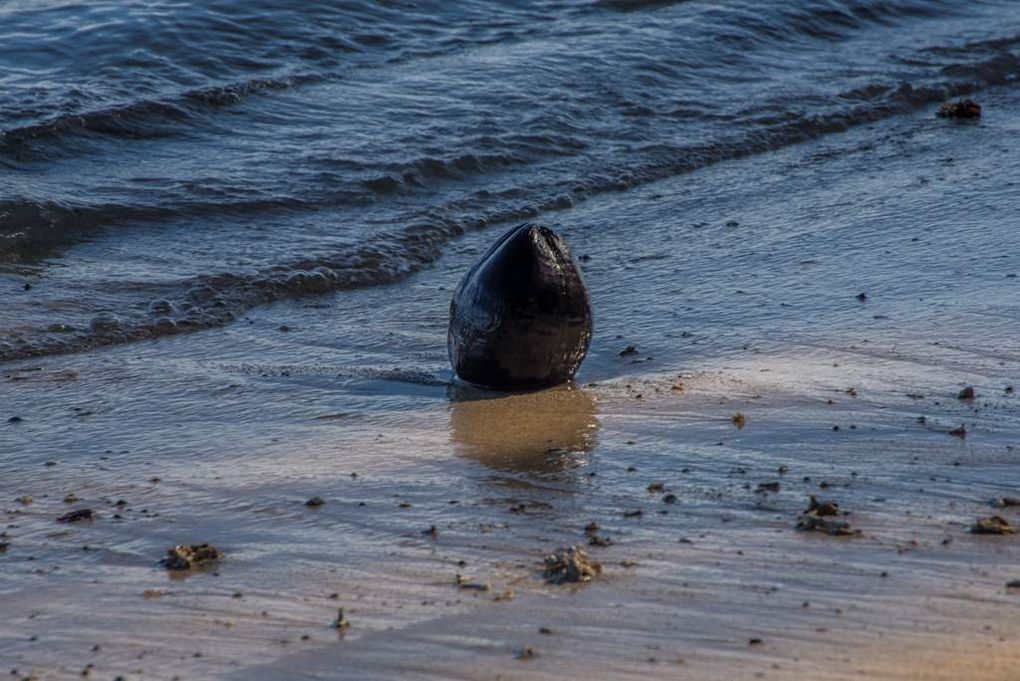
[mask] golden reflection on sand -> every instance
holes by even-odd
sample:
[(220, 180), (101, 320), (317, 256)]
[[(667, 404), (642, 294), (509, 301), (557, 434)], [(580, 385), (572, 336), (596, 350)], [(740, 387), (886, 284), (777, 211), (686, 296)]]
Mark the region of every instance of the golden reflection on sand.
[(526, 393), (498, 394), (461, 386), (453, 389), (451, 408), (451, 438), (458, 454), (499, 470), (540, 475), (558, 472), (583, 462), (596, 443), (599, 428), (597, 399), (593, 394), (571, 384), (546, 390)]

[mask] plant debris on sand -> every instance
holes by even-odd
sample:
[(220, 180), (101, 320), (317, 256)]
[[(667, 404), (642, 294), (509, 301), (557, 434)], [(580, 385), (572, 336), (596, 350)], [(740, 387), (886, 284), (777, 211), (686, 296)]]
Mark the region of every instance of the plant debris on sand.
[(971, 528), (971, 532), (975, 534), (993, 534), (997, 535), (1012, 534), (1017, 531), (1010, 522), (1000, 516), (996, 515), (985, 518), (978, 519)]
[(602, 567), (600, 563), (590, 560), (586, 552), (574, 546), (563, 548), (545, 558), (545, 569), (542, 576), (548, 583), (561, 584), (568, 582), (588, 582), (601, 575)]
[(854, 528), (846, 521), (824, 518), (812, 515), (804, 514), (800, 518), (796, 526), (797, 531), (814, 531), (823, 532), (831, 536), (852, 536), (860, 534), (860, 530)]
[(186, 570), (218, 560), (222, 555), (220, 551), (210, 544), (203, 544), (199, 545), (179, 545), (169, 549), (165, 558), (161, 560), (161, 564), (168, 570)]
[(813, 495), (809, 495), (809, 507), (805, 513), (820, 516), (835, 516), (841, 513), (838, 503), (830, 500), (820, 500)]
[(93, 520), (96, 516), (95, 511), (85, 508), (87, 509), (80, 509), (66, 513), (57, 518), (57, 522), (62, 523), (68, 523), (77, 522), (85, 520)]
[(841, 512), (837, 503), (830, 501), (821, 501), (811, 494), (808, 508), (799, 518), (796, 527), (797, 531), (812, 531), (823, 532), (831, 536), (851, 536), (860, 534), (860, 530), (853, 528), (849, 522), (832, 518), (832, 516), (838, 516)]
[(338, 631), (339, 634), (343, 635), (350, 627), (350, 620), (345, 616), (343, 608), (339, 608), (337, 616), (330, 626)]

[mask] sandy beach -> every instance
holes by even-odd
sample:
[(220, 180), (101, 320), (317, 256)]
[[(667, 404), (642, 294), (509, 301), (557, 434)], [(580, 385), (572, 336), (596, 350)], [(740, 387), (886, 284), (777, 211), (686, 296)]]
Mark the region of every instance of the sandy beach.
[[(576, 384), (537, 393), (500, 395), (455, 385), (444, 355), (448, 300), (459, 277), (499, 230), (473, 231), (456, 240), (436, 265), (393, 284), (258, 307), (225, 328), (0, 365), (0, 546), (0, 667), (14, 678), (193, 679), (881, 679), (1012, 680), (1020, 678), (1020, 588), (1020, 538), (971, 533), (974, 521), (997, 514), (1020, 528), (1020, 510), (993, 502), (1020, 495), (1020, 304), (1018, 228), (1020, 92), (1009, 86), (977, 93), (986, 113), (977, 125), (938, 120), (931, 107), (777, 151), (730, 161), (542, 216), (580, 255), (596, 312), (596, 338)], [(577, 544), (602, 566), (602, 576), (585, 585), (553, 585), (541, 579), (544, 555)], [(851, 536), (795, 530), (811, 496), (838, 502)], [(168, 547), (207, 541), (224, 555), (208, 569), (174, 573), (158, 565)], [(87, 507), (95, 519), (61, 524), (58, 516)], [(350, 627), (331, 628), (341, 607)], [(627, 233), (598, 227), (628, 223)]]

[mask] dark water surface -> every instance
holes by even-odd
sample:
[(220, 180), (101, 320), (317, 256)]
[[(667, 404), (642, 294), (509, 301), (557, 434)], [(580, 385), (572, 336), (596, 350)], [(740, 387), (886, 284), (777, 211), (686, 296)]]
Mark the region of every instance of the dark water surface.
[[(253, 306), (283, 298), (387, 283), (434, 263), (454, 237), (470, 230), (549, 216), (579, 202), (685, 173), (718, 161), (754, 155), (928, 106), (948, 97), (1014, 83), (1020, 73), (1020, 5), (1016, 1), (914, 0), (671, 2), (552, 0), (514, 2), (218, 0), (198, 2), (6, 0), (0, 11), (0, 360), (67, 351), (227, 323)], [(625, 239), (642, 239), (633, 224), (605, 224)]]

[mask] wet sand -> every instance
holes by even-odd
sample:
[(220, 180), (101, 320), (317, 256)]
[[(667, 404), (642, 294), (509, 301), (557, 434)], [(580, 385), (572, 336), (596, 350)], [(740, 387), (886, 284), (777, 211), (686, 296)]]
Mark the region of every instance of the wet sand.
[[(444, 360), (445, 304), (459, 274), (494, 233), (468, 235), (433, 269), (395, 285), (262, 308), (228, 328), (65, 357), (5, 364), (0, 372), (0, 484), (6, 551), (0, 554), (0, 663), (16, 677), (77, 678), (87, 667), (92, 678), (369, 678), (1014, 679), (1020, 664), (1020, 592), (1005, 586), (1020, 577), (1020, 537), (971, 534), (975, 519), (998, 514), (1020, 527), (1020, 508), (994, 508), (992, 499), (1020, 495), (1020, 355), (1014, 227), (1017, 159), (1007, 140), (1020, 123), (1006, 115), (1019, 95), (1008, 89), (982, 95), (988, 113), (981, 126), (951, 128), (928, 112), (613, 197), (551, 217), (585, 261), (598, 317), (595, 344), (577, 385), (529, 395), (500, 396), (453, 386)], [(587, 585), (548, 585), (540, 577), (545, 553), (575, 543), (603, 565), (602, 577)], [(859, 535), (843, 537), (794, 530), (811, 494), (837, 501)], [(157, 562), (174, 544), (211, 542), (226, 553), (217, 565), (192, 573), (168, 573)], [(648, 239), (626, 243), (597, 225), (640, 218), (648, 224)], [(670, 219), (697, 221), (711, 213), (712, 223), (672, 242)], [(92, 520), (58, 525), (56, 517), (82, 507), (98, 512)], [(351, 624), (343, 634), (330, 627), (340, 607)], [(609, 546), (587, 546), (592, 520)], [(490, 590), (458, 586), (457, 574)], [(975, 387), (975, 400), (956, 398), (965, 386)]]

